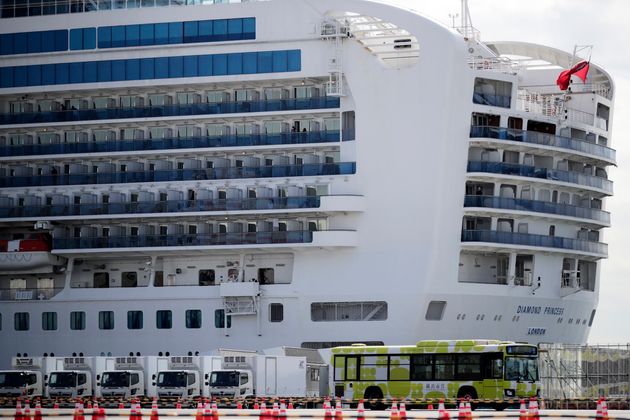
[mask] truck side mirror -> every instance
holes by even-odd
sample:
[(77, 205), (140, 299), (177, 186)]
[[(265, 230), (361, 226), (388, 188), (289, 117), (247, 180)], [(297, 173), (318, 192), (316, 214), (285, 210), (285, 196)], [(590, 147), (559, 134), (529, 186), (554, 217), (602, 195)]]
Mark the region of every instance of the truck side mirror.
[(156, 386), (156, 382), (152, 382), (152, 385), (155, 386)]
[(205, 375), (205, 379), (208, 379), (209, 378), (209, 374), (207, 372)]
[(209, 382), (207, 381), (204, 383), (207, 387), (209, 384)]
[(96, 386), (100, 386), (100, 382), (96, 382)]
[(100, 375), (97, 375), (96, 378), (98, 380), (100, 380)]
[(44, 380), (47, 380), (48, 379), (48, 375), (44, 375)]
[(154, 373), (152, 376), (153, 381), (154, 380), (156, 379), (156, 375)]

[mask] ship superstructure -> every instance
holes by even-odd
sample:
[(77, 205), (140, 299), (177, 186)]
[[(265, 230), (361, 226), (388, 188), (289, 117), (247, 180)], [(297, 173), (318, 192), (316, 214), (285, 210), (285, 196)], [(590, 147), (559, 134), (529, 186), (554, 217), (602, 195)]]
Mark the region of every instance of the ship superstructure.
[(457, 32), (409, 10), (366, 0), (288, 0), (182, 3), (171, 0), (30, 1), (3, 2), (0, 32), (0, 337), (0, 365), (16, 354), (43, 355), (199, 354), (218, 347), (258, 349), (280, 345), (298, 345), (316, 348), (355, 342), (398, 344), (425, 338), (463, 338), (493, 336), (520, 341), (585, 342), (596, 311), (600, 262), (608, 253), (600, 231), (611, 224), (604, 200), (613, 193), (606, 169), (616, 161), (610, 146), (613, 82), (606, 72), (591, 62), (587, 83), (575, 82), (567, 92), (554, 85), (559, 72), (575, 64), (576, 56), (544, 46), (512, 42), (482, 43), (472, 28)]

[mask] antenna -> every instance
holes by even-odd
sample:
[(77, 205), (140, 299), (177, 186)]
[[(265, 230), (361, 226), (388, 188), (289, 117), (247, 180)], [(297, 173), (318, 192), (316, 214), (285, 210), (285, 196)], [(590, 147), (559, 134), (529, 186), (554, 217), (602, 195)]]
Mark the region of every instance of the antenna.
[(473, 38), (474, 34), (474, 29), (468, 6), (468, 0), (461, 0), (461, 14), (460, 12), (461, 20), (461, 30), (464, 37), (469, 38)]

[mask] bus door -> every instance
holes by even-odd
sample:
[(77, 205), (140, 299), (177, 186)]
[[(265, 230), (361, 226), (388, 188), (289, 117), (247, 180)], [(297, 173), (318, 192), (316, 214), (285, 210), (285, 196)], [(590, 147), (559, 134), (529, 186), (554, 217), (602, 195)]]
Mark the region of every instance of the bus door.
[(496, 399), (503, 399), (504, 396), (503, 391), (503, 353), (488, 353), (482, 355), (483, 398)]
[(355, 381), (359, 380), (359, 356), (347, 356), (345, 362), (345, 372), (344, 376), (345, 382), (346, 387), (345, 388), (344, 398), (349, 399), (354, 399), (354, 386), (356, 385)]

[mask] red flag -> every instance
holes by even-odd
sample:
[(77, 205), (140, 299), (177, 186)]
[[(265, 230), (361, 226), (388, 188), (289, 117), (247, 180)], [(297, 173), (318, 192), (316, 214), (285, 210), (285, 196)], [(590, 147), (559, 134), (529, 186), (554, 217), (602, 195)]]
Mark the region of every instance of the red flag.
[(556, 82), (561, 90), (566, 90), (570, 83), (571, 76), (575, 75), (585, 82), (589, 68), (589, 61), (581, 61), (571, 68), (571, 69), (561, 72)]

